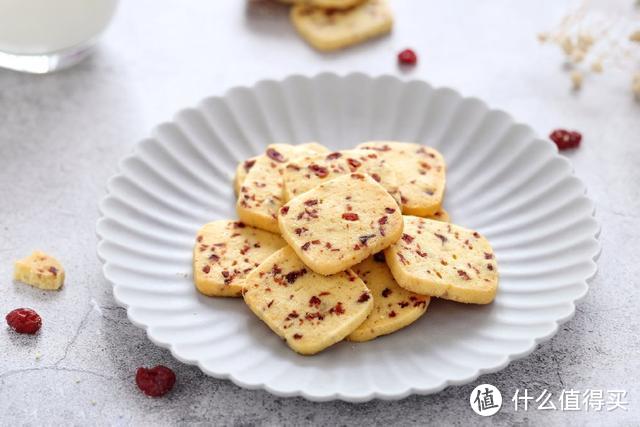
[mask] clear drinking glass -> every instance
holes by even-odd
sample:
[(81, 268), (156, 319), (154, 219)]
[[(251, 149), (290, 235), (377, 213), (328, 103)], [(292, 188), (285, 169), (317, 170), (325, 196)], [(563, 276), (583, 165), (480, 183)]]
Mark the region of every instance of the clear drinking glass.
[(74, 65), (87, 56), (99, 36), (107, 27), (115, 12), (118, 0), (0, 0), (0, 67), (31, 73), (47, 73)]

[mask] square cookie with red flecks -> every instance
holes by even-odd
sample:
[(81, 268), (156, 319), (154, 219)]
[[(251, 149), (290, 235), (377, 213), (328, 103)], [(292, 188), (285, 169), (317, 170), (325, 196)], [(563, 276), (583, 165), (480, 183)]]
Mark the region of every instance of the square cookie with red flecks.
[(395, 171), (375, 152), (370, 150), (345, 150), (328, 153), (318, 153), (297, 157), (290, 161), (286, 167), (283, 176), (285, 202), (321, 184), (339, 176), (355, 172), (368, 174), (390, 193), (399, 204), (400, 202), (400, 195)]
[(368, 341), (380, 336), (392, 333), (409, 325), (421, 317), (426, 311), (430, 301), (430, 297), (413, 293), (399, 286), (391, 274), (384, 258), (384, 254), (380, 252), (353, 267), (353, 271), (361, 278), (371, 293), (374, 303), (373, 309), (365, 321), (353, 332), (346, 339), (353, 341)]
[(442, 156), (436, 149), (413, 143), (386, 141), (373, 141), (359, 144), (357, 148), (375, 151), (382, 158), (386, 160), (387, 164), (393, 168), (397, 175), (401, 196), (401, 207), (404, 214), (420, 216), (431, 216), (440, 209), (444, 194), (446, 179), (446, 166)]
[(359, 326), (369, 314), (374, 304), (369, 291), (360, 278), (350, 270), (327, 276), (316, 274), (305, 265), (290, 247), (285, 247), (268, 258), (246, 278), (243, 296), (246, 303), (255, 314), (263, 321), (295, 351), (301, 354), (309, 355), (317, 353), (342, 340)]
[(218, 220), (205, 225), (198, 231), (194, 250), (193, 261), (194, 279), (197, 289), (205, 295), (212, 296), (240, 297), (245, 276), (265, 259), (286, 244), (282, 238), (278, 235), (250, 227), (238, 221)]
[[(283, 182), (282, 175), (285, 167), (290, 159), (295, 156), (327, 149), (318, 143), (310, 143), (297, 146), (285, 144), (272, 144), (268, 146), (264, 155), (259, 156), (251, 163), (239, 189), (236, 207), (239, 218), (248, 225), (275, 233), (279, 232), (277, 220), (278, 209), (283, 205)], [(242, 177), (236, 177), (236, 181), (240, 181)]]
[(366, 0), (351, 8), (342, 10), (321, 8), (299, 3), (292, 8), (290, 17), (295, 28), (306, 41), (318, 50), (327, 51), (341, 49), (390, 32), (393, 24), (393, 16), (387, 0)]
[(314, 271), (320, 274), (328, 275), (343, 271), (390, 245), (401, 236), (403, 224), (401, 215), (395, 201), (384, 188), (367, 174), (351, 173), (321, 184), (313, 189), (294, 198), (282, 207), (278, 219), (282, 236), (304, 262)]
[(498, 267), (494, 253), (487, 239), (475, 231), (444, 222), (411, 216), (405, 216), (402, 238), (385, 250), (386, 261), (395, 279), (401, 287), (416, 293), (438, 297), (464, 303), (486, 304), (492, 302), (496, 295), (498, 284)]
[(299, 4), (313, 6), (326, 9), (347, 9), (352, 7), (358, 4), (363, 2), (365, 0), (278, 0), (279, 2), (287, 4)]

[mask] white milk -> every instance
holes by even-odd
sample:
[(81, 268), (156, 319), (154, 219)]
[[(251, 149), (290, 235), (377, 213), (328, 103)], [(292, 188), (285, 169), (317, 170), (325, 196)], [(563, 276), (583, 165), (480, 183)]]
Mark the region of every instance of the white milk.
[(45, 55), (80, 46), (95, 39), (108, 25), (116, 9), (117, 0), (0, 0), (0, 52), (16, 55)]

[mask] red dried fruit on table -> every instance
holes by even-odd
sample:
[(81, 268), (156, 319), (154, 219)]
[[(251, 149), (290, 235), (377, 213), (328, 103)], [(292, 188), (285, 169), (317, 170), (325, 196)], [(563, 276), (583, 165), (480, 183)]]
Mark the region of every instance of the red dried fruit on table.
[(175, 373), (169, 368), (163, 365), (159, 365), (152, 368), (139, 367), (136, 373), (136, 383), (140, 390), (145, 394), (152, 397), (159, 397), (164, 395), (172, 389), (176, 381)]
[(7, 313), (6, 318), (7, 323), (15, 332), (23, 334), (35, 334), (41, 328), (42, 322), (41, 318), (34, 310), (27, 308), (19, 308)]
[(564, 150), (569, 149), (576, 148), (580, 145), (582, 137), (581, 133), (574, 131), (570, 131), (563, 129), (556, 129), (548, 136), (557, 146), (559, 150)]
[(400, 64), (411, 65), (415, 65), (417, 62), (417, 56), (415, 52), (411, 49), (405, 49), (398, 54), (398, 60)]

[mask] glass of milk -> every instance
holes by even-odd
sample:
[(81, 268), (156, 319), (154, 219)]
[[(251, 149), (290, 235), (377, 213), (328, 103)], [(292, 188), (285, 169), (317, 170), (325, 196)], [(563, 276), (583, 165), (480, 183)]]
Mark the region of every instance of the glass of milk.
[(101, 33), (106, 29), (114, 14), (118, 0), (0, 0), (0, 67), (35, 73), (47, 73), (73, 65), (87, 56)]

